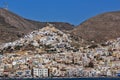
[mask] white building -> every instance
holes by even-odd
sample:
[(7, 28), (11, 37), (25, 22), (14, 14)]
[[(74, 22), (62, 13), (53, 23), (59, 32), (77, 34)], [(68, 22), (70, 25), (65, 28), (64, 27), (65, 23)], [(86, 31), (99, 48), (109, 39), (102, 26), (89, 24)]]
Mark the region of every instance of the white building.
[(33, 76), (36, 77), (48, 77), (48, 69), (46, 68), (33, 68)]

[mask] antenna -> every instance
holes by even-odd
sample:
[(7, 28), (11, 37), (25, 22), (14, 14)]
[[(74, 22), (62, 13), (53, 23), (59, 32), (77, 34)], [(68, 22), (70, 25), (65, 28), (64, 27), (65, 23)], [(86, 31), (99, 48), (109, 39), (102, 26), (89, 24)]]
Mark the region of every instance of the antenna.
[(8, 4), (9, 3), (5, 2), (2, 4), (4, 5), (4, 9), (8, 10)]

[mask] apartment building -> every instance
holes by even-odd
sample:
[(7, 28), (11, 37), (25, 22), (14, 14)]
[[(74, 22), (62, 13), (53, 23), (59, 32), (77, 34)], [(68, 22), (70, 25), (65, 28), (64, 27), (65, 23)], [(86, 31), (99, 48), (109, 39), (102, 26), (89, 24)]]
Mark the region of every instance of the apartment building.
[(33, 68), (33, 77), (48, 77), (48, 69), (46, 68)]

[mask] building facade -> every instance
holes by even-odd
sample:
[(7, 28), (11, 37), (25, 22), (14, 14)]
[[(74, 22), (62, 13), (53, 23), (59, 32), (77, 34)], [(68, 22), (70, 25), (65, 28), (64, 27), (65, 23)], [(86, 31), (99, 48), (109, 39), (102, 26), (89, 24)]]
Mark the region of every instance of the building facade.
[(48, 69), (46, 68), (33, 68), (33, 76), (36, 77), (48, 77)]

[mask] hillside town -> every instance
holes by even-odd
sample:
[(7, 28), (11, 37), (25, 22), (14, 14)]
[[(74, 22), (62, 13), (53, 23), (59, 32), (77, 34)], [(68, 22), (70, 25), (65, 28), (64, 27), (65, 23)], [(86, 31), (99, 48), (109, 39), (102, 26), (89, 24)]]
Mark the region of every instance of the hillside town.
[(53, 25), (49, 24), (49, 26), (43, 28), (32, 32), (20, 39), (13, 42), (5, 43), (0, 45), (0, 77), (17, 77), (38, 78), (57, 77), (118, 77), (118, 74), (120, 74), (120, 38), (118, 38), (114, 40), (110, 40), (103, 44), (89, 45), (85, 47), (80, 46), (78, 47), (73, 46), (72, 43), (73, 43), (72, 39), (69, 34), (67, 34), (53, 27)]

